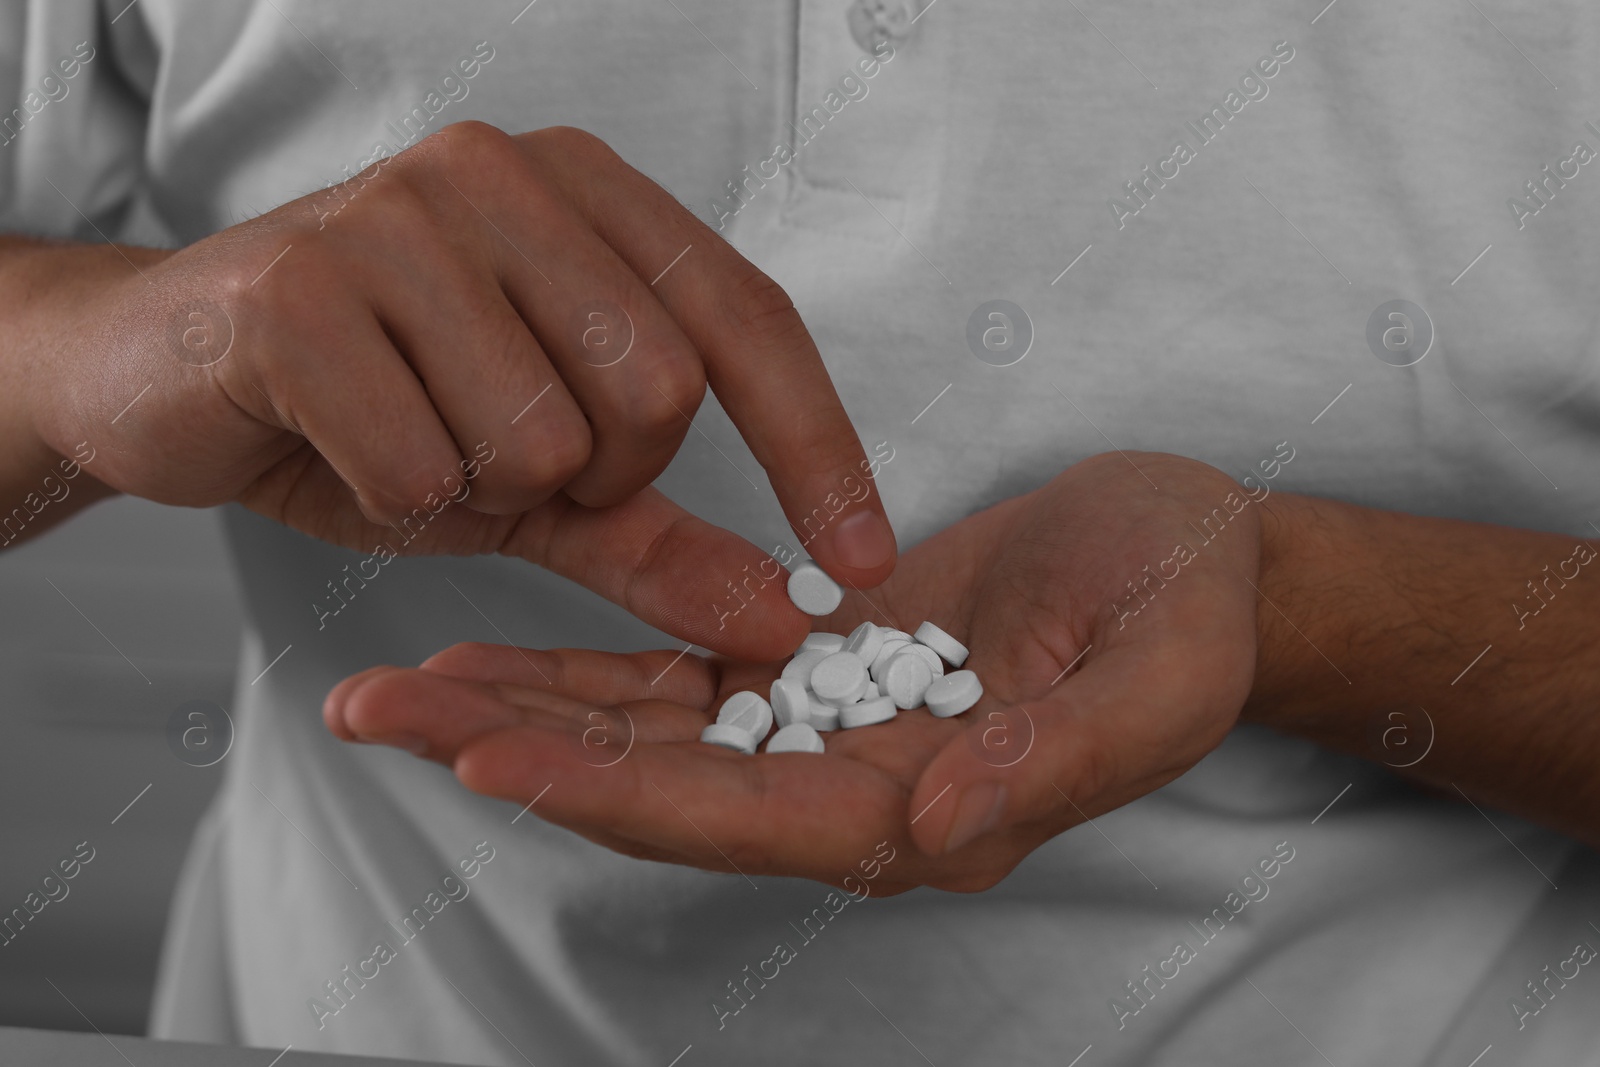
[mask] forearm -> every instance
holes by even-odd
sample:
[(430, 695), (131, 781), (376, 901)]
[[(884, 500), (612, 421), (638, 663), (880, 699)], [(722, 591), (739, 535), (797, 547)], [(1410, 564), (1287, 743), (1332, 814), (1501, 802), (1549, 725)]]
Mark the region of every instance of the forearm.
[(1264, 514), (1258, 668), (1245, 718), (1389, 765), (1454, 797), (1467, 796), (1600, 845), (1600, 636), (1600, 550), (1577, 538), (1452, 520), (1430, 519), (1277, 493)]
[(147, 262), (162, 254), (143, 249), (40, 241), (0, 235), (0, 548), (10, 547), (40, 533), (95, 501), (116, 493), (92, 476), (92, 455), (98, 442), (86, 441), (83, 448), (53, 448), (39, 432), (36, 407), (40, 390), (49, 388), (53, 370), (84, 361), (86, 353), (74, 350), (71, 331), (87, 314), (95, 289), (125, 281), (133, 272), (130, 263)]

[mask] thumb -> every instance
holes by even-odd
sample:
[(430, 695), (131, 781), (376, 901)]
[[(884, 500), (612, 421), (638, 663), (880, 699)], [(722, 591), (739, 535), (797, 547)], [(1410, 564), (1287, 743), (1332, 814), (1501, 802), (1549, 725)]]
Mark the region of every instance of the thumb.
[(615, 506), (588, 509), (561, 494), (524, 515), (500, 549), (501, 554), (518, 556), (573, 580), (676, 638), (737, 659), (767, 662), (792, 654), (810, 628), (810, 620), (787, 597), (787, 574), (780, 563), (741, 537), (697, 518), (652, 487)]
[(1160, 670), (1153, 670), (1149, 657), (1121, 647), (1090, 660), (1042, 699), (1010, 705), (984, 698), (970, 713), (971, 725), (936, 755), (921, 775), (909, 802), (912, 840), (924, 854), (937, 857), (953, 853), (981, 836), (1030, 823), (1056, 823), (1056, 833), (1141, 796), (1178, 776), (1224, 737), (1233, 717), (1196, 706), (1194, 675), (1174, 667), (1188, 658), (1163, 656)]

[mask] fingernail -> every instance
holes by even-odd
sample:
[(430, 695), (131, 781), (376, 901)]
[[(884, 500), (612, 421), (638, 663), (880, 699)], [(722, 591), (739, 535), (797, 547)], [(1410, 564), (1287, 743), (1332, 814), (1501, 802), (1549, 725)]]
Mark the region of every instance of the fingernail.
[(407, 733), (388, 734), (380, 737), (365, 737), (361, 739), (376, 744), (404, 749), (414, 755), (421, 756), (428, 750), (429, 743), (426, 739), (418, 735)]
[(834, 536), (835, 553), (839, 562), (848, 567), (866, 570), (874, 569), (889, 561), (894, 555), (896, 546), (893, 534), (885, 520), (875, 510), (859, 510), (841, 522)]
[(997, 826), (1005, 804), (1006, 792), (1003, 786), (992, 782), (981, 782), (967, 788), (961, 795), (956, 807), (956, 814), (949, 827), (943, 849), (944, 854), (949, 854)]

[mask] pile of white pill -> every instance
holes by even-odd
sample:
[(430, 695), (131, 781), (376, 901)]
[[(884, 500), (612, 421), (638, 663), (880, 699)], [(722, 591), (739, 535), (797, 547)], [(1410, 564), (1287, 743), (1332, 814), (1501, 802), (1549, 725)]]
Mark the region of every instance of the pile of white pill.
[[(864, 622), (849, 635), (810, 633), (770, 688), (770, 701), (751, 691), (736, 692), (722, 704), (716, 721), (703, 729), (700, 740), (752, 755), (775, 724), (778, 728), (766, 745), (766, 752), (824, 752), (823, 732), (860, 727), (890, 721), (901, 711), (925, 706), (937, 717), (951, 717), (971, 709), (982, 696), (982, 686), (974, 671), (958, 669), (967, 658), (967, 648), (933, 623), (924, 621), (913, 634)], [(795, 568), (788, 581), (789, 597), (800, 609), (814, 616), (830, 615), (841, 603), (844, 591), (814, 563), (808, 561)]]

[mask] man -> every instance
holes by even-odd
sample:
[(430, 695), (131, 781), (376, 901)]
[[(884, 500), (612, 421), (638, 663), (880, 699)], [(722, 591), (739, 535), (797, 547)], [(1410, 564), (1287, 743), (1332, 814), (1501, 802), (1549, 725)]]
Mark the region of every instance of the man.
[[(1593, 16), (1567, 4), (1499, 36), (1489, 13), (1144, 6), (785, 4), (258, 4), (144, 0), (134, 8), (6, 3), (4, 225), (88, 243), (6, 243), (5, 499), (21, 499), (70, 456), (103, 487), (181, 505), (224, 504), (250, 617), (229, 782), (197, 841), (174, 914), (153, 1028), (164, 1035), (472, 1062), (881, 1062), (1348, 1063), (1569, 1062), (1592, 1053), (1596, 809), (1592, 561), (1590, 286), (1581, 77)], [(969, 644), (989, 697), (962, 721), (912, 714), (830, 738), (826, 757), (738, 757), (691, 741), (722, 694), (762, 686), (807, 630), (773, 567), (806, 554), (857, 591), (823, 627), (933, 620)]]

